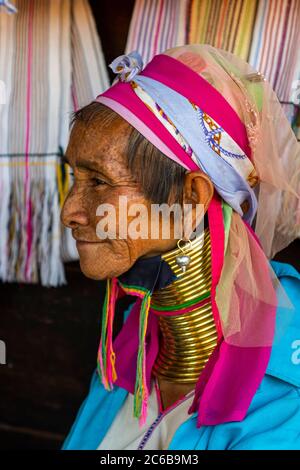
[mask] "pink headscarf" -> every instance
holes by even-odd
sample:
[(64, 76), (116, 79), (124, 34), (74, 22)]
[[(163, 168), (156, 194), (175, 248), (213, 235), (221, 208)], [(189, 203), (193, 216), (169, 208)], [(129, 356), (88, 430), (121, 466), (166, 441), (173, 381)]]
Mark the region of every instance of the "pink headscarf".
[[(198, 425), (242, 420), (265, 373), (270, 356), (274, 335), (277, 306), (292, 307), (268, 261), (268, 256), (272, 256), (296, 237), (295, 211), (299, 203), (299, 181), (300, 163), (299, 146), (275, 94), (266, 80), (245, 62), (230, 54), (207, 45), (188, 45), (168, 50), (158, 55), (142, 70), (141, 56), (136, 52), (116, 58), (110, 66), (119, 74), (120, 80), (95, 99), (119, 114), (165, 154), (188, 170), (203, 169), (212, 180), (216, 189), (208, 210), (208, 216), (211, 242), (212, 272), (211, 303), (219, 341), (197, 383), (195, 399), (189, 412), (198, 411)], [(125, 342), (134, 355), (139, 346), (132, 340), (126, 343), (126, 333), (141, 306), (139, 300), (113, 345), (116, 366), (114, 380), (117, 384), (133, 391), (131, 366), (124, 363)], [(143, 360), (144, 379), (149, 390), (151, 369), (157, 349), (155, 321), (150, 318), (144, 335), (152, 333), (152, 339)], [(102, 375), (103, 383), (110, 388)]]

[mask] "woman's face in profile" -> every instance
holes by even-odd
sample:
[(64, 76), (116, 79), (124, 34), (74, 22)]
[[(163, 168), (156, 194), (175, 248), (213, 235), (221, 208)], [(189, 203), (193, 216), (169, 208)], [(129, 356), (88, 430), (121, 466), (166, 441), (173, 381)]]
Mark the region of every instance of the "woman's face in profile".
[[(72, 229), (72, 234), (75, 239), (80, 259), (81, 269), (86, 276), (95, 279), (105, 279), (109, 277), (118, 276), (129, 269), (139, 257), (157, 255), (176, 246), (176, 241), (171, 235), (169, 239), (151, 238), (150, 227), (151, 203), (145, 198), (141, 189), (132, 176), (126, 164), (126, 154), (129, 135), (131, 128), (125, 120), (121, 119), (115, 121), (105, 128), (98, 119), (87, 123), (76, 121), (72, 130), (66, 153), (66, 157), (74, 174), (74, 182), (64, 203), (61, 214), (62, 223)], [(137, 216), (135, 204), (142, 204), (148, 215), (143, 211), (142, 218), (143, 222), (148, 216), (147, 233), (143, 232), (144, 238), (136, 238), (130, 232), (124, 233), (124, 221), (129, 226)], [(104, 204), (109, 204), (115, 215), (115, 224), (111, 223), (104, 229), (111, 235), (107, 238), (99, 238), (99, 223), (103, 222), (108, 213), (103, 211)], [(124, 200), (127, 204), (127, 211), (124, 210)], [(120, 196), (123, 201), (120, 206)]]

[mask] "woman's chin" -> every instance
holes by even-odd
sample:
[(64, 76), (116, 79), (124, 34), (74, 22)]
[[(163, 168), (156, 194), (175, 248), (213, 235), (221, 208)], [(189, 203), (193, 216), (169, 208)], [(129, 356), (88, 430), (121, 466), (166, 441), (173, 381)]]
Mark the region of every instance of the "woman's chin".
[(124, 246), (117, 246), (110, 243), (102, 242), (100, 243), (91, 243), (77, 244), (81, 270), (86, 277), (96, 280), (104, 280), (108, 278), (117, 277), (124, 273), (131, 267), (132, 261), (129, 256), (124, 255), (120, 257), (119, 253), (128, 253)]
[(104, 280), (110, 277), (111, 277), (111, 270), (108, 271), (104, 266), (100, 266), (94, 261), (88, 261), (85, 259), (80, 258), (80, 268), (83, 274), (87, 277), (94, 280)]
[(94, 259), (88, 259), (88, 257), (80, 257), (80, 268), (83, 274), (87, 277), (94, 280), (103, 280), (114, 277), (118, 277), (126, 271), (126, 269), (119, 267), (121, 266), (116, 266), (112, 263), (105, 263), (97, 261)]

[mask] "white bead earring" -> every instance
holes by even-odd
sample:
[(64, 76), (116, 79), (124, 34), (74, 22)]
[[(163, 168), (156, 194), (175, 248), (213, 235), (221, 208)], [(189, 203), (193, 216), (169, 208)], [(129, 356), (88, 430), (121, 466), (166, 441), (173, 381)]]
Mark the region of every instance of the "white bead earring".
[[(179, 267), (180, 267), (182, 272), (185, 273), (187, 268), (190, 263), (191, 259), (186, 253), (186, 245), (183, 247), (180, 246), (180, 243), (185, 240), (181, 239), (177, 242), (178, 249), (179, 248), (183, 254), (176, 257), (176, 262)], [(190, 240), (188, 240), (189, 244), (190, 244), (189, 248), (191, 248), (192, 244)]]

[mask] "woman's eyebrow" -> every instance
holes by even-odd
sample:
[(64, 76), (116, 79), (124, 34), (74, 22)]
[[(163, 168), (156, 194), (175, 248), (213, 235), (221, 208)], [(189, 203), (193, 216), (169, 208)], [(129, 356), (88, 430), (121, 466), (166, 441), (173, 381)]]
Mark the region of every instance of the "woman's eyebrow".
[[(76, 160), (76, 167), (79, 168), (87, 169), (87, 170), (95, 172), (100, 173), (103, 175), (105, 175), (105, 171), (104, 173), (99, 167), (89, 160), (82, 158)], [(67, 155), (63, 155), (61, 161), (71, 166), (70, 161)]]

